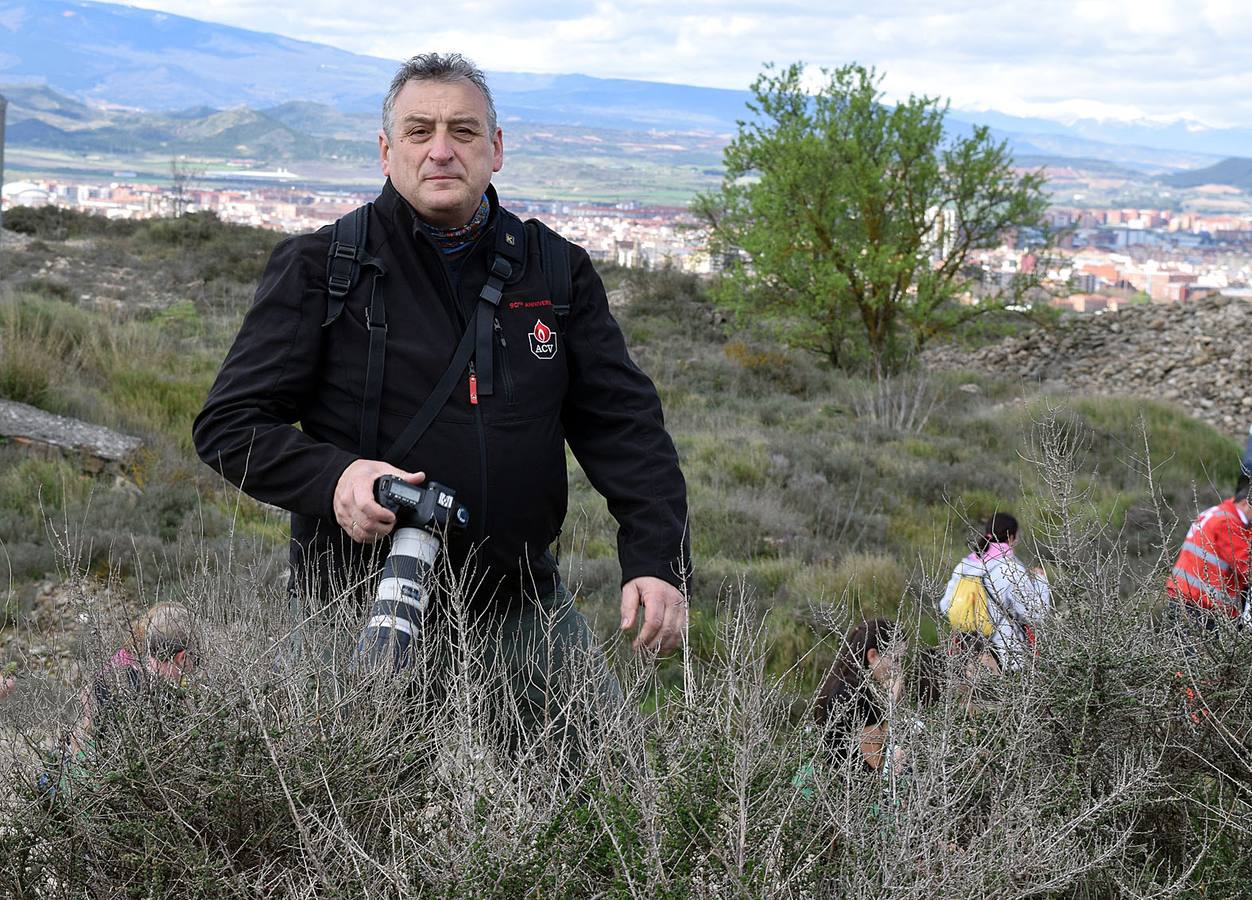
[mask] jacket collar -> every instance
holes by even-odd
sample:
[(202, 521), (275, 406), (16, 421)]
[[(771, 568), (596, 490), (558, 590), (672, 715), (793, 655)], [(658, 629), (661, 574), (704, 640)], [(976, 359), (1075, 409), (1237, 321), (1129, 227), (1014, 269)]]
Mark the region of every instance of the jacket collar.
[(1013, 547), (1007, 543), (990, 543), (986, 550), (980, 553), (976, 552), (971, 553), (967, 558), (970, 562), (988, 563), (997, 559), (1006, 558), (1013, 555)]
[(1225, 509), (1228, 514), (1238, 518), (1242, 525), (1247, 528), (1250, 524), (1248, 519), (1232, 497), (1219, 505), (1219, 508)]
[[(394, 224), (399, 233), (416, 236), (420, 234), (420, 240), (429, 240), (418, 226), (417, 215), (407, 200), (400, 195), (388, 177), (376, 201), (375, 205), (383, 215), (384, 219)], [(486, 192), (492, 210), (482, 233), (487, 234), (492, 230), (498, 219), (500, 206), (497, 192), (493, 184), (488, 184)]]

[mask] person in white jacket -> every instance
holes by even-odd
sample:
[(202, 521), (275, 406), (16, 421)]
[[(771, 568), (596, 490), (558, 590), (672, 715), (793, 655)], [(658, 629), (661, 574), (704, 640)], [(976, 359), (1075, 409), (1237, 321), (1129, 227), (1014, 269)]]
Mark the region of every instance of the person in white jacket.
[(1034, 643), (1034, 631), (1040, 626), (1051, 607), (1050, 591), (1046, 575), (1041, 568), (1028, 570), (1015, 555), (1014, 549), (1019, 537), (1017, 520), (1009, 513), (997, 512), (987, 522), (983, 534), (974, 542), (971, 553), (955, 566), (939, 608), (947, 617), (964, 579), (972, 578), (980, 581), (986, 593), (986, 611), (981, 630), (970, 635), (979, 645), (978, 636), (984, 636), (988, 645), (977, 648), (990, 651), (994, 656), (995, 669), (1004, 672), (1018, 670)]

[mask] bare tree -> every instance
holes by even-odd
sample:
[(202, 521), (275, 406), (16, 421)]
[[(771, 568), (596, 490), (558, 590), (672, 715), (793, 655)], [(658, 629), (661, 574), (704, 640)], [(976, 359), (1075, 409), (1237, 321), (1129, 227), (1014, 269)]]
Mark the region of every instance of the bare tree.
[(203, 167), (193, 165), (185, 157), (175, 156), (170, 159), (170, 172), (171, 188), (169, 201), (170, 215), (175, 218), (180, 218), (186, 214), (192, 202), (191, 192), (198, 180), (204, 173)]

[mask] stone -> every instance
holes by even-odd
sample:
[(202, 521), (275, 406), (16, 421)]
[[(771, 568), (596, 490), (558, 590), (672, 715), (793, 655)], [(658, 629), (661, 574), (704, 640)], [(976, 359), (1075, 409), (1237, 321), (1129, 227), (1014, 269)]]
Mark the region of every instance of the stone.
[(0, 399), (0, 438), (41, 453), (58, 452), (68, 455), (79, 454), (86, 470), (97, 472), (110, 465), (125, 463), (142, 445), (141, 439), (76, 419), (57, 415), (27, 404)]
[(1244, 347), (1248, 306), (1222, 298), (1168, 306), (1132, 307), (1113, 314), (1067, 314), (1059, 327), (1038, 329), (972, 351), (933, 343), (923, 355), (923, 364), (933, 369), (982, 372), (994, 378), (1015, 377), (1038, 382), (1045, 379), (1062, 392), (1128, 395), (1169, 400), (1222, 431), (1240, 438), (1252, 421), (1252, 357)]

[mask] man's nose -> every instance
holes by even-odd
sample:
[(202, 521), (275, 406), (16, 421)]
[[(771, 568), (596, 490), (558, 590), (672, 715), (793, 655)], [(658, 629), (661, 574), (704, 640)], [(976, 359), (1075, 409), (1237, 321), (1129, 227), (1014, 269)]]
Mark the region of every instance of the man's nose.
[(453, 158), (452, 143), (449, 133), (445, 130), (441, 129), (437, 129), (432, 139), (429, 154), (433, 161), (440, 162), (448, 162)]

